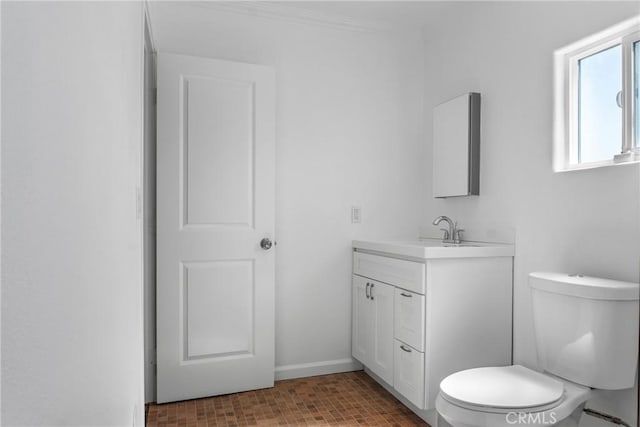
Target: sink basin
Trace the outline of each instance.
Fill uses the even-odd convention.
[[[356,240],[351,243],[356,250],[368,252],[377,252],[413,258],[429,259],[438,258],[458,258],[481,257],[514,256],[514,249],[513,245],[495,243],[477,242],[462,242],[458,244],[444,243],[440,240],[434,239],[415,239],[417,240],[399,241],[362,241]]]

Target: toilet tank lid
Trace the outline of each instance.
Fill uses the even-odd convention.
[[[620,281],[573,274],[549,272],[531,272],[529,283],[531,288],[540,290],[551,293],[566,295],[582,298],[604,300],[639,300],[640,296],[640,285],[637,283]]]

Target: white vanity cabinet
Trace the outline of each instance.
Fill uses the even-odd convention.
[[[374,378],[415,406],[416,414],[434,408],[440,382],[451,373],[473,367],[510,365],[512,360],[512,266],[513,246],[483,249],[479,247],[444,248],[440,243],[433,243],[434,250],[409,248],[401,249],[398,242],[386,246],[379,242],[354,242],[353,271],[352,354],[372,373]],[[408,256],[407,253],[418,253],[424,256]]]

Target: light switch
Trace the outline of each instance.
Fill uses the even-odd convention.
[[[351,211],[351,223],[361,223],[361,208],[358,206],[352,206]]]

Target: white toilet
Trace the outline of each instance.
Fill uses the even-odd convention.
[[[502,367],[485,367],[456,372],[442,380],[436,402],[438,417],[438,427],[505,427],[524,424],[530,427],[555,426],[577,426],[592,388],[614,390],[634,387],[638,356],[638,325],[640,285],[633,283],[555,273],[531,273],[529,279],[531,289],[538,360],[544,374],[518,365]]]

